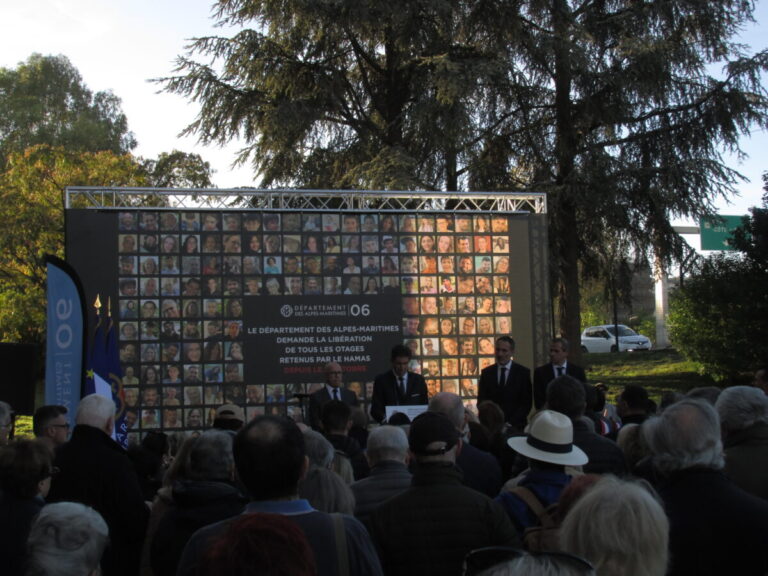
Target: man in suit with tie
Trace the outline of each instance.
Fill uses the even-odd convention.
[[[536,408],[541,409],[545,403],[547,387],[550,381],[562,375],[568,375],[583,383],[587,382],[586,374],[583,368],[572,363],[568,362],[569,344],[565,338],[559,337],[551,340],[549,351],[550,362],[535,369],[534,374],[534,397]]]
[[[528,415],[532,407],[532,389],[529,369],[512,361],[515,348],[514,339],[509,336],[501,336],[495,342],[495,353],[496,363],[482,370],[478,387],[478,404],[487,400],[493,401],[501,407],[504,412],[506,421],[513,426],[516,432],[522,433],[525,427]]]
[[[374,385],[371,408],[371,415],[373,419],[380,423],[385,419],[385,407],[389,405],[428,405],[428,393],[425,380],[420,374],[408,371],[408,367],[412,353],[410,348],[399,343],[391,351],[391,370],[377,376],[374,381]]]
[[[309,407],[309,423],[312,428],[316,430],[321,430],[321,412],[324,405],[332,400],[339,400],[350,406],[358,406],[358,400],[356,394],[352,391],[342,387],[342,370],[340,365],[335,362],[329,362],[324,366],[325,384],[321,389],[315,392],[310,396]]]

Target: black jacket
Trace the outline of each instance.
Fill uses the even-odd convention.
[[[737,573],[741,576],[756,576],[768,573],[768,503],[740,489],[720,471],[704,468],[693,468],[675,473],[660,481],[657,487],[670,523],[669,545],[670,557],[670,568],[667,574],[671,576],[718,576]]]
[[[482,451],[468,443],[463,442],[455,464],[463,472],[463,484],[494,499],[498,494],[502,485],[502,472],[498,461],[491,453]]]
[[[2,573],[7,576],[22,576],[25,572],[24,566],[26,558],[26,543],[33,521],[46,502],[39,495],[33,498],[18,498],[7,492],[0,492],[0,558],[2,558],[3,568]]]
[[[354,478],[356,481],[367,477],[369,473],[369,466],[363,450],[357,441],[349,436],[338,434],[330,434],[325,436],[333,446],[335,450],[341,452],[350,459],[350,463],[352,467]]]
[[[403,492],[410,487],[412,476],[406,465],[402,462],[387,460],[378,463],[372,468],[368,477],[359,481],[354,482],[350,487],[355,497],[355,517],[367,524],[370,515],[378,506],[391,497]]]
[[[53,478],[52,486],[47,499],[49,502],[68,501],[80,502],[93,508],[101,514],[109,527],[110,543],[102,558],[102,570],[105,576],[121,575],[134,576],[138,570],[149,511],[145,503],[136,473],[125,451],[103,431],[92,426],[78,425],[74,429],[70,441],[58,449],[55,464],[61,472]]]
[[[324,385],[324,387],[310,395],[309,402],[308,417],[310,426],[314,429],[320,431],[321,429],[321,418],[323,406],[332,399]],[[358,401],[356,394],[352,391],[345,388],[339,388],[341,401],[350,406],[358,406]]]
[[[188,541],[197,530],[210,524],[235,516],[244,510],[247,500],[234,485],[227,482],[205,481],[180,481],[173,485],[173,504],[160,521],[151,545],[151,562],[153,573],[158,576],[166,574],[171,575],[175,574],[182,553]]]
[[[583,468],[584,473],[605,474],[613,474],[621,477],[626,474],[626,463],[623,452],[615,442],[596,433],[591,431],[587,422],[580,419],[573,421],[573,443],[588,455],[589,461]]]
[[[541,409],[544,405],[546,400],[546,389],[550,381],[557,377],[556,372],[552,363],[548,363],[538,367],[534,371],[534,391],[535,401],[537,409]],[[585,383],[587,382],[586,374],[583,368],[567,361],[565,374]]]
[[[370,520],[371,535],[378,549],[384,572],[389,576],[413,575],[424,576],[461,576],[463,557],[472,549],[497,545],[520,546],[520,539],[509,519],[500,506],[488,497],[462,485],[461,471],[449,464],[416,465],[411,488],[385,502],[374,511]]]
[[[397,379],[393,371],[390,370],[377,376],[374,381],[374,387],[372,396],[371,415],[376,422],[382,422],[385,417],[385,407],[389,405],[428,405],[428,392],[424,378],[419,373],[407,372],[407,392],[404,397],[399,391]]]
[[[504,412],[506,422],[510,423],[518,432],[522,432],[525,427],[528,415],[532,406],[532,390],[530,370],[522,365],[512,362],[505,386],[499,387],[498,382],[498,365],[494,364],[482,370],[478,386],[478,404],[487,400],[493,401],[501,407]]]

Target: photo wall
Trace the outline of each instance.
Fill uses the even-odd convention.
[[[226,402],[243,405],[249,418],[259,413],[288,414],[301,419],[301,397],[323,386],[322,364],[335,360],[343,366],[345,385],[356,393],[364,406],[369,406],[374,376],[389,369],[390,347],[402,342],[414,352],[410,370],[424,374],[431,395],[442,390],[460,394],[467,404],[475,403],[479,370],[493,363],[494,339],[505,334],[529,342],[531,330],[531,289],[527,218],[514,215],[431,213],[422,215],[389,213],[156,210],[67,210],[67,259],[81,276],[90,304],[98,292],[103,303],[109,295],[118,324],[124,410],[133,435],[150,430],[196,429],[211,423],[216,407]]]

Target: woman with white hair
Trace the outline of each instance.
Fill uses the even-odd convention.
[[[79,503],[69,502],[62,502],[48,505],[43,508],[32,527],[28,541],[28,561],[26,576],[94,576],[100,574],[99,563],[103,552],[108,542],[108,527],[101,515],[91,508]]]
[[[560,530],[560,541],[563,550],[587,559],[594,565],[598,576],[664,576],[667,567],[669,524],[663,508],[653,493],[650,486],[643,482],[622,481],[612,476],[606,476],[600,480],[581,497],[566,515]]]

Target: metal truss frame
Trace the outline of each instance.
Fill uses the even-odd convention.
[[[295,189],[196,189],[117,187],[66,187],[64,202],[66,208],[91,208],[95,209],[116,208],[150,209],[273,210],[300,210],[333,211],[344,210],[367,211],[419,212],[423,211],[524,212],[542,214],[547,212],[546,193],[406,191],[311,190]]]

